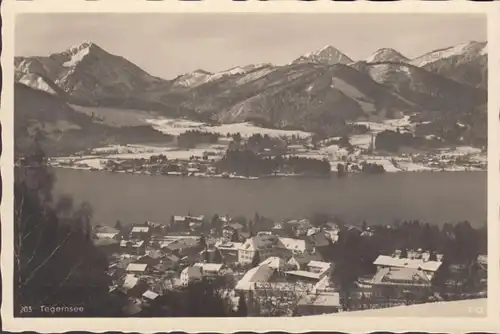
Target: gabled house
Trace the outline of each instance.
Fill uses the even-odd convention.
[[[147,272],[150,267],[148,264],[140,263],[131,263],[127,266],[126,271],[127,273],[136,274],[143,274]]]
[[[193,266],[190,266],[183,269],[180,275],[180,282],[182,286],[187,286],[192,283],[197,282],[202,280],[203,276],[202,272],[202,268]]]
[[[132,240],[142,240],[147,241],[150,239],[151,235],[151,228],[148,226],[133,226],[130,232],[129,238]]]

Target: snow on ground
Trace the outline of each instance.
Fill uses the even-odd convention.
[[[402,171],[414,172],[423,171],[432,171],[433,169],[429,167],[419,164],[407,161],[398,161],[398,164]]]
[[[359,147],[364,149],[368,149],[371,143],[372,139],[372,135],[370,134],[365,134],[363,135],[354,135],[349,138],[351,145]]]
[[[479,298],[481,299],[462,300],[458,301],[438,302],[421,304],[406,306],[401,306],[379,309],[367,310],[320,315],[321,316],[339,316],[370,317],[487,317],[487,298]]]
[[[481,149],[468,146],[459,146],[461,147],[456,147],[454,151],[451,152],[455,152],[459,154],[477,154],[481,153]]]
[[[378,133],[387,130],[396,131],[398,128],[401,132],[405,132],[405,128],[413,128],[414,124],[410,122],[410,116],[407,115],[403,117],[398,119],[389,119],[382,122],[374,122],[362,121],[353,123],[353,124],[362,125],[369,127],[372,133]]]
[[[242,137],[247,138],[255,134],[259,133],[262,135],[268,135],[272,137],[290,137],[294,135],[301,138],[307,138],[311,136],[311,133],[295,130],[289,130],[271,129],[258,127],[248,123],[238,123],[224,124],[216,126],[211,126],[203,123],[179,119],[149,119],[146,121],[156,129],[166,134],[177,135],[181,134],[189,130],[194,130],[218,133],[224,136],[228,134],[240,133]]]
[[[105,157],[112,159],[142,159],[140,158],[148,159],[152,156],[161,154],[165,155],[169,159],[189,160],[191,156],[199,157],[203,157],[204,153],[212,154],[208,158],[216,157],[214,156],[220,157],[224,154],[225,150],[222,150],[214,148],[200,148],[184,150],[170,149],[164,148],[160,151],[125,153],[112,154]]]
[[[95,159],[90,159],[80,160],[75,164],[78,165],[86,165],[91,168],[101,169],[103,166],[103,165],[109,160],[105,159],[93,158]]]

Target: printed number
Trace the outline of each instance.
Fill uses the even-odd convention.
[[[484,314],[484,308],[482,307],[469,307],[469,311],[470,313],[479,314]]]
[[[32,311],[32,307],[30,306],[21,306],[21,314],[26,313],[31,313]]]

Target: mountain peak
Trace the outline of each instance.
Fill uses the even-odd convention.
[[[86,50],[104,50],[101,48],[96,44],[91,41],[84,41],[81,43],[70,47],[63,53],[68,53],[73,55],[83,51]]]
[[[365,61],[369,63],[382,62],[401,62],[403,63],[408,61],[409,59],[404,56],[393,48],[380,48],[372,54],[372,55],[365,59]]]
[[[352,62],[352,60],[336,48],[330,45],[327,45],[313,52],[308,53],[298,58],[295,62],[312,62],[326,64],[331,65],[339,63],[343,64],[347,64]]]
[[[412,60],[412,63],[417,66],[424,66],[435,62],[443,59],[457,57],[470,57],[480,55],[478,56],[483,56],[487,54],[487,42],[468,41],[464,43],[432,51],[418,57]]]
[[[96,44],[90,41],[85,41],[81,43],[68,48],[64,51],[59,53],[52,54],[50,57],[53,59],[59,59],[64,67],[72,67],[78,65],[86,56],[90,54],[97,55],[107,54],[108,53]]]

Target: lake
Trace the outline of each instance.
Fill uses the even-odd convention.
[[[397,220],[411,220],[416,219],[438,224],[467,220],[477,227],[486,222],[487,198],[487,172],[445,172],[389,173],[378,175],[356,175],[343,179],[296,178],[290,177],[247,180],[165,176],[154,176],[64,169],[55,169],[56,178],[55,195],[71,194],[76,202],[88,201],[94,209],[94,224],[113,225],[118,219],[125,223],[141,223],[147,220],[155,222],[169,222],[172,215],[202,214],[207,215],[217,214],[244,215],[252,219],[256,211],[264,216],[279,220],[290,218],[310,217],[313,213],[328,213],[337,215],[352,223],[360,223],[363,219],[370,223],[391,223]]]

